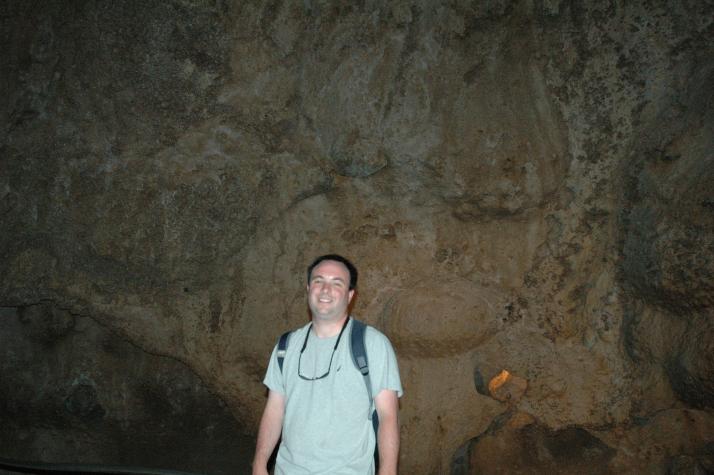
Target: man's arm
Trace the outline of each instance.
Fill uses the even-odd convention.
[[[253,463],[252,475],[268,475],[267,463],[279,439],[282,430],[282,426],[285,404],[284,396],[278,392],[270,390],[260,424]]]
[[[399,449],[399,433],[398,410],[399,410],[398,397],[396,391],[383,389],[374,399],[379,421],[377,440],[379,452],[379,475],[396,475]]]

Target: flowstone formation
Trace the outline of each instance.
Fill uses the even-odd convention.
[[[18,402],[34,391],[39,407],[53,408],[52,430],[47,430],[47,411],[20,417],[18,411],[0,408],[9,420],[5,458],[81,460],[86,454],[114,465],[142,455],[141,443],[118,452],[107,448],[144,405],[118,410],[116,380],[109,367],[148,382],[156,368],[179,388],[194,387],[191,400],[166,417],[198,416],[166,430],[207,431],[226,403],[236,425],[218,431],[241,448],[255,432],[266,394],[261,380],[277,335],[307,321],[304,268],[317,255],[335,251],[353,259],[362,273],[353,314],[383,330],[396,345],[405,391],[401,406],[401,474],[538,473],[704,473],[714,468],[714,154],[714,5],[704,0],[666,5],[637,2],[582,5],[571,2],[161,2],[4,2],[0,7],[3,56],[0,151],[0,312],[3,337],[18,344],[19,359],[4,347],[1,400]],[[171,469],[209,470],[180,443],[162,453]],[[67,351],[80,342],[108,366],[58,367],[48,362],[70,360]],[[149,363],[127,367],[108,357],[105,330],[130,358]],[[107,426],[107,431],[89,451],[86,433]],[[246,473],[251,453],[241,452],[232,470]],[[172,396],[157,390],[148,400],[170,401]],[[22,365],[38,368],[36,380],[19,370]],[[40,391],[50,381],[57,391]]]

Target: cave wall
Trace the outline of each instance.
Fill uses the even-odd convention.
[[[713,8],[711,2],[605,2],[583,5],[559,1],[479,2],[281,2],[175,1],[158,3],[124,2],[2,2],[1,10],[3,57],[0,158],[0,306],[21,309],[42,304],[94,322],[147,353],[182,362],[229,407],[239,427],[253,434],[266,394],[260,382],[277,335],[306,321],[304,268],[316,254],[340,252],[354,259],[363,276],[353,313],[384,331],[395,343],[405,388],[401,411],[403,474],[478,473],[526,470],[567,473],[594,465],[598,473],[685,473],[688,467],[711,470],[714,435],[714,334],[712,302],[714,293],[714,101]],[[2,332],[18,332],[18,311],[3,312]],[[66,358],[53,347],[41,347],[47,359]],[[3,365],[3,379],[18,377],[13,365]]]
[[[0,341],[4,356],[0,362],[0,384],[1,458],[10,457],[17,460],[94,464],[110,464],[137,467],[192,470],[197,473],[234,474],[252,455],[255,441],[232,415],[226,404],[209,389],[186,365],[171,358],[149,354],[90,318],[72,314],[47,302],[18,308],[0,308],[3,324]]]

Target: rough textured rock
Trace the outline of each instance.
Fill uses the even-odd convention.
[[[252,453],[254,441],[232,416],[225,403],[215,395],[183,364],[170,358],[148,354],[89,318],[75,315],[46,302],[22,308],[0,308],[3,327],[0,337],[4,357],[0,362],[0,392],[3,396],[0,406],[2,456],[23,460],[99,464],[112,464],[224,474],[232,474]]]
[[[452,465],[451,473],[455,475],[460,473],[497,474],[539,474],[562,473],[604,474],[613,473],[607,466],[617,451],[582,428],[568,427],[557,430],[551,430],[543,427],[527,414],[519,413],[501,420],[497,419],[487,432],[473,440],[465,452],[468,461],[456,459]],[[470,469],[464,470],[464,465]]]
[[[522,397],[526,391],[528,385],[525,379],[513,375],[505,370],[503,370],[489,382],[488,388],[490,396],[501,402],[507,402],[511,404],[517,403]]]
[[[42,417],[14,420],[8,441],[22,433],[57,444],[53,455],[70,458],[86,448],[87,423],[112,417],[106,375],[89,384],[71,384],[77,376],[49,364],[64,357],[55,341],[82,341],[76,322],[92,320],[145,353],[146,360],[165,356],[184,363],[204,385],[226,402],[239,427],[253,433],[266,395],[260,383],[271,347],[281,332],[306,320],[304,268],[315,255],[337,251],[355,259],[362,276],[354,314],[384,330],[396,345],[404,381],[401,470],[409,474],[480,473],[495,449],[512,455],[512,464],[488,465],[493,470],[587,471],[595,465],[605,473],[689,473],[709,469],[714,417],[714,174],[714,7],[709,1],[600,3],[543,2],[288,2],[178,1],[156,4],[127,0],[119,2],[1,2],[0,12],[3,72],[0,82],[0,306],[25,310],[2,313],[1,328],[9,340],[20,336],[42,355],[41,378],[13,385],[22,373],[11,357],[2,361],[3,400],[17,401],[49,380],[62,389],[63,433],[42,431]],[[504,370],[515,377],[506,397],[492,397],[488,383]],[[89,333],[85,342],[101,361],[112,354]],[[42,457],[30,444],[4,454]],[[98,448],[89,452],[114,463],[121,454]],[[213,417],[222,410],[211,405],[186,411]],[[165,370],[188,382],[182,365]],[[71,447],[56,442],[70,434]]]

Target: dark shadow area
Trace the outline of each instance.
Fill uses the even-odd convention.
[[[1,457],[32,462],[66,462],[101,466],[142,467],[146,470],[173,470],[216,475],[242,473],[249,470],[255,441],[237,422],[221,399],[212,394],[188,367],[173,359],[149,354],[102,327],[90,318],[73,315],[48,302],[23,308],[2,308],[3,331],[0,335],[0,344],[6,355],[0,363],[0,416],[3,426],[0,436]]]

